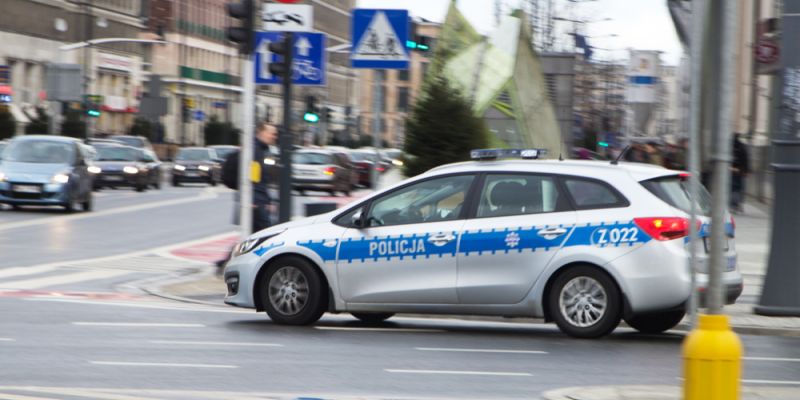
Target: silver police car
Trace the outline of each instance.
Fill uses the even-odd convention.
[[[399,313],[464,314],[515,317],[537,317],[554,322],[564,333],[577,337],[597,338],[612,332],[623,318],[634,329],[651,333],[666,331],[681,321],[690,292],[690,271],[687,263],[690,198],[684,173],[650,165],[591,161],[523,160],[492,160],[445,165],[381,191],[334,212],[278,225],[253,234],[237,246],[224,272],[228,304],[265,311],[275,323],[298,325],[315,323],[324,312],[347,312],[364,321],[379,322]],[[727,218],[727,269],[723,276],[729,304],[735,301],[742,291],[742,277],[736,266],[733,219]],[[709,196],[706,191],[696,202],[701,214],[709,215]],[[710,218],[701,216],[700,236],[706,240]],[[701,270],[708,259],[704,246],[698,246]],[[493,152],[473,152],[476,158],[492,158]],[[708,277],[701,272],[698,279],[702,290]],[[515,155],[530,156],[531,151],[515,151]]]

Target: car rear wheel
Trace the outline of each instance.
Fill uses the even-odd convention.
[[[685,310],[673,310],[671,311],[666,311],[636,315],[630,318],[625,319],[625,322],[630,326],[643,333],[661,333],[674,327],[682,320],[685,314]]]
[[[582,338],[597,338],[607,335],[615,329],[621,320],[621,295],[614,281],[604,272],[594,267],[586,265],[571,267],[559,275],[554,282],[548,294],[548,309],[551,316],[562,331],[571,336]]]
[[[354,317],[365,323],[374,324],[380,323],[394,316],[394,313],[351,313]]]
[[[327,290],[321,277],[315,268],[306,260],[298,257],[285,257],[268,266],[267,270],[262,279],[260,292],[262,303],[269,317],[276,323],[291,325],[307,325],[316,322],[323,314],[327,305]]]

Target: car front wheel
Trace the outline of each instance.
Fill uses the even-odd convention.
[[[323,314],[327,305],[327,289],[321,277],[315,268],[307,261],[298,257],[285,257],[269,265],[261,281],[261,300],[269,316],[275,323],[291,325],[307,325],[316,322]]]
[[[671,311],[666,311],[636,315],[630,318],[625,319],[625,322],[630,326],[643,333],[660,333],[670,329],[677,325],[683,318],[685,314],[685,310],[675,310]]]
[[[571,267],[559,275],[554,282],[548,294],[548,311],[560,329],[568,335],[581,338],[597,338],[607,335],[615,329],[621,320],[621,295],[615,283],[606,273],[597,268],[586,265]]]

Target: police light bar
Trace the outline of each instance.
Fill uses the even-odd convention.
[[[491,160],[503,158],[532,159],[537,159],[541,156],[547,153],[547,149],[479,149],[471,151],[470,155],[472,160]]]

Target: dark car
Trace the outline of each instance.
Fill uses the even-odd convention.
[[[146,189],[150,181],[150,172],[144,152],[140,149],[123,145],[98,145],[94,146],[96,153],[94,164],[89,170],[95,175],[94,184],[94,189],[98,190],[107,187],[115,188],[120,187],[131,187],[140,192]]]
[[[121,135],[111,135],[108,139],[133,147],[141,149],[154,150],[151,144],[147,138],[143,136]]]
[[[215,151],[216,158],[223,160],[227,159],[227,157],[231,154],[239,151],[239,147],[231,145],[212,145],[207,147]]]
[[[159,159],[155,152],[151,150],[141,150],[144,154],[144,161],[147,167],[149,173],[148,176],[148,184],[157,189],[161,189],[161,183],[163,179],[163,172],[162,163]]]
[[[215,187],[221,179],[221,161],[217,156],[213,149],[201,147],[187,147],[180,149],[175,158],[174,165],[172,171],[172,186],[178,186],[182,183],[186,182],[207,183]]]
[[[352,188],[352,172],[350,160],[342,154],[323,150],[305,149],[296,151],[292,156],[293,182],[293,188],[300,191],[302,195],[305,190],[312,190],[327,191],[333,196],[337,190],[348,196]]]
[[[374,150],[358,149],[360,150],[354,150],[350,152],[350,156],[354,163],[358,172],[358,184],[368,187],[371,185],[371,180],[370,175],[375,161],[379,159]],[[378,173],[384,173],[388,168],[388,163],[382,160],[378,162],[377,169]]]
[[[69,212],[76,211],[79,205],[85,212],[92,209],[92,176],[88,169],[92,166],[88,154],[79,140],[72,138],[53,136],[30,135],[17,137],[10,140],[0,156],[0,203],[8,204],[15,208],[25,205],[62,206]]]

